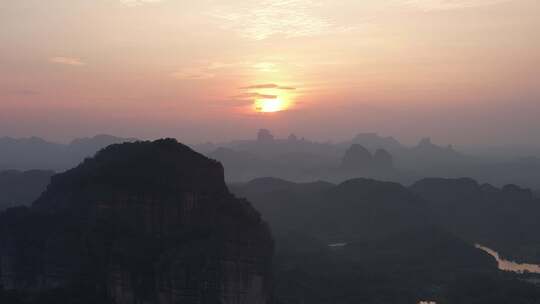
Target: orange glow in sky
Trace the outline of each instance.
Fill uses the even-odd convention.
[[[540,0],[377,0],[199,1],[187,4],[179,0],[110,0],[104,1],[57,0],[53,1],[3,1],[0,13],[0,136],[37,136],[60,140],[102,133],[140,137],[183,135],[185,140],[197,141],[244,137],[263,126],[276,132],[295,133],[324,140],[363,131],[376,131],[414,142],[422,135],[430,135],[444,142],[530,142],[525,135],[540,130],[539,86],[540,55]],[[491,121],[499,122],[494,131]],[[201,132],[182,132],[189,129]]]

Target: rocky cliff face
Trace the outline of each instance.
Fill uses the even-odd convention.
[[[172,140],[111,145],[76,168],[54,177],[46,192],[29,208],[11,209],[0,216],[0,265],[1,280],[4,290],[15,290],[34,295],[57,289],[77,290],[84,294],[99,294],[116,303],[145,303],[262,304],[269,303],[271,288],[271,259],[273,252],[273,243],[268,227],[247,201],[237,199],[228,191],[223,178],[223,168],[218,162],[211,160]]]

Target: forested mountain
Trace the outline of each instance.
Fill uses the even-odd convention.
[[[54,176],[46,191],[29,207],[10,208],[0,215],[0,261],[1,303],[114,303],[118,304],[147,303],[171,304],[176,303],[237,303],[270,304],[272,293],[272,271],[273,241],[268,227],[247,201],[235,198],[226,188],[222,165],[171,139],[148,142],[127,143],[109,146],[75,168]]]

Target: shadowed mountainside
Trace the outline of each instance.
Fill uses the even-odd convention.
[[[271,290],[271,260],[273,252],[273,243],[268,227],[247,201],[238,199],[229,193],[224,181],[222,166],[171,139],[109,146],[73,169],[53,177],[50,185],[31,208],[22,207],[10,209],[0,215],[0,274],[4,293],[20,300],[83,303],[201,303],[270,304]]]
[[[365,179],[353,179],[337,185],[324,182],[298,183],[272,178],[260,178],[247,183],[230,184],[231,191],[240,196],[247,197],[270,223],[276,237],[277,253],[275,265],[276,277],[276,296],[279,303],[416,303],[425,300],[432,300],[438,303],[480,303],[484,304],[513,302],[534,303],[540,298],[540,289],[531,284],[520,281],[526,279],[515,274],[496,271],[496,260],[474,247],[475,240],[463,237],[441,223],[440,216],[432,207],[434,202],[399,184]],[[516,202],[514,213],[524,206],[518,202],[529,198],[527,191],[507,185],[497,195]],[[440,189],[434,188],[432,193],[439,193],[441,197],[455,197],[456,188],[441,182]],[[460,283],[470,276],[480,280],[470,286]],[[485,289],[495,287],[499,290],[491,296]],[[462,205],[482,204],[473,200]],[[485,293],[480,294],[474,290],[474,285]],[[460,227],[459,218],[453,225]],[[518,233],[514,238],[521,239]]]
[[[506,257],[514,260],[540,263],[540,235],[536,232],[540,231],[540,199],[535,198],[530,190],[513,185],[507,185],[501,188],[497,188],[487,184],[482,185],[471,179],[449,179],[432,178],[419,181],[410,187],[412,191],[429,202],[428,207],[446,229],[472,242],[479,243],[494,249]]]
[[[74,303],[170,303],[192,301],[203,303],[270,303],[271,254],[273,245],[268,229],[256,211],[245,201],[234,198],[225,185],[221,165],[172,140],[111,145],[77,167],[53,178],[46,192],[30,207],[13,208],[0,215],[0,276],[3,288],[0,298],[12,303],[55,303],[64,298]],[[511,185],[499,188],[466,179],[424,179],[408,188],[396,183],[356,178],[337,184],[322,182],[296,183],[274,178],[260,178],[247,183],[229,184],[232,193],[249,199],[271,225],[277,241],[277,253],[274,266],[276,304],[314,303],[417,303],[421,300],[432,299],[440,303],[501,303],[512,301],[527,303],[540,297],[538,287],[517,280],[517,275],[497,272],[494,258],[472,246],[476,241],[491,247],[506,256],[534,260],[538,253],[537,226],[538,202],[528,190]],[[393,156],[381,149],[374,153],[358,145],[353,145],[333,170],[308,171],[318,160],[314,158],[303,161],[309,174],[329,173],[356,176],[377,168],[393,169]],[[263,159],[254,154],[223,148],[211,154],[246,170],[257,168],[271,172],[287,167],[287,162]],[[460,282],[471,276],[484,280],[475,284],[479,289],[495,287],[501,292],[494,296],[481,296]],[[263,140],[266,145],[273,145],[274,138],[266,136]],[[302,154],[291,153],[289,159],[302,158]],[[291,142],[301,141],[290,137]]]
[[[249,198],[277,233],[285,233],[289,231],[299,231],[312,235],[326,243],[364,241],[386,237],[396,233],[430,225],[431,221],[425,207],[424,202],[399,184],[365,179],[355,179],[336,185],[324,182],[304,183],[294,183],[272,178],[256,179],[246,184],[234,184],[230,186],[231,190],[238,195]]]
[[[262,178],[247,183],[230,185],[231,191],[250,200],[272,227],[277,242],[276,271],[276,295],[282,303],[352,303],[416,303],[425,299],[436,299],[442,304],[450,293],[455,278],[478,272],[497,277],[496,263],[493,258],[439,226],[429,210],[428,203],[405,187],[395,183],[363,179],[355,179],[336,185],[324,182],[296,183],[270,178]]]

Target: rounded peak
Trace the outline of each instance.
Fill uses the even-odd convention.
[[[356,170],[365,169],[372,165],[371,164],[373,157],[369,150],[368,150],[363,146],[359,144],[352,144],[346,152],[342,160],[342,167],[347,170]]]
[[[298,137],[293,133],[289,135],[288,140],[288,141],[293,142],[294,142],[298,141]]]
[[[352,144],[349,148],[349,150],[359,150],[368,151],[363,145],[359,144]]]
[[[353,144],[347,149],[346,154],[349,155],[359,155],[367,157],[371,157],[372,156],[369,150],[364,147],[363,145],[359,144]]]
[[[416,182],[415,184],[420,184],[441,185],[466,185],[478,187],[480,186],[478,182],[475,180],[471,178],[425,178]]]
[[[432,141],[430,137],[424,137],[426,138],[422,138],[419,143],[418,146],[431,146],[433,145]]]
[[[146,156],[146,161],[169,161],[176,164],[180,162],[185,163],[189,161],[212,163],[213,161],[196,152],[186,145],[179,143],[175,138],[166,138],[153,141],[143,141],[129,142],[109,145],[98,152],[94,158],[89,158],[81,164],[83,165],[87,162],[97,161],[114,162],[142,161],[144,160],[139,157]]]
[[[375,158],[382,157],[388,158],[389,157],[391,158],[392,156],[387,150],[383,149],[377,149],[374,155]]]
[[[504,185],[502,189],[504,191],[522,191],[527,189],[522,188],[517,185],[513,184],[506,184],[508,185]]]
[[[257,140],[260,142],[271,142],[275,139],[270,130],[266,129],[260,129],[258,132],[257,136]]]
[[[113,144],[99,151],[94,157],[85,159],[79,166],[53,177],[47,190],[36,203],[37,206],[42,202],[54,202],[57,195],[62,196],[63,193],[71,193],[78,197],[83,197],[89,193],[93,195],[107,195],[118,192],[131,193],[158,193],[165,196],[171,194],[185,192],[202,192],[207,193],[228,192],[224,180],[224,171],[222,165],[218,162],[208,158],[171,138],[152,141],[140,141],[131,143]]]
[[[379,144],[394,146],[392,147],[401,146],[401,144],[394,137],[390,136],[382,136],[377,133],[373,132],[365,132],[363,133],[358,133],[352,140],[352,142],[357,142],[369,144],[370,143],[373,145],[381,145]]]
[[[499,191],[500,190],[496,187],[488,183],[485,183],[481,185],[482,192],[483,191],[489,193],[495,193]]]
[[[398,190],[408,192],[408,191],[405,187],[398,183],[393,182],[379,181],[374,179],[360,178],[354,178],[356,179],[351,179],[344,182],[340,184],[335,188],[338,190],[352,190],[361,192],[370,191],[377,191]]]
[[[295,185],[295,183],[286,180],[273,177],[260,177],[262,178],[257,178],[250,181],[246,184],[248,187],[253,188],[265,188],[271,191],[286,189]]]

